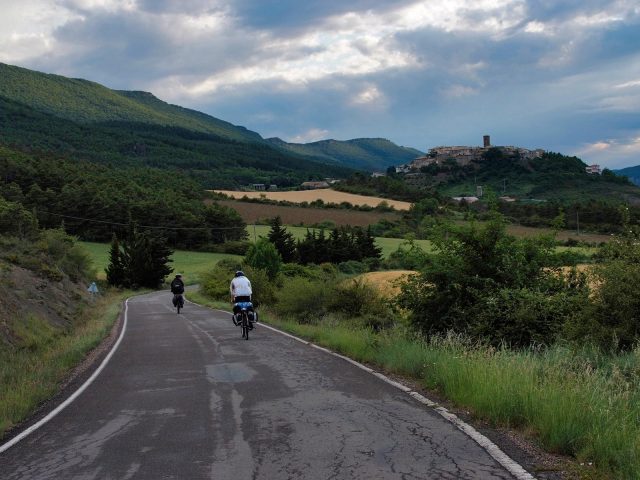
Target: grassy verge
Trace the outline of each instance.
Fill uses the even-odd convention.
[[[638,479],[640,474],[640,350],[624,356],[610,357],[587,350],[576,352],[560,346],[544,351],[525,351],[499,350],[471,343],[460,337],[439,338],[428,342],[400,328],[380,333],[331,320],[312,325],[279,318],[262,310],[260,320],[360,361],[376,365],[384,370],[405,376],[444,396],[458,406],[495,425],[518,429],[534,439],[548,452],[572,456],[578,460],[572,467],[573,478],[594,479]],[[208,300],[199,293],[197,302],[228,309],[228,305]]]
[[[130,292],[106,293],[85,310],[85,315],[74,328],[67,331],[56,329],[46,322],[35,317],[31,317],[20,323],[22,330],[20,334],[22,341],[16,348],[0,347],[0,439],[5,432],[29,416],[44,401],[51,397],[58,391],[60,383],[64,380],[71,370],[83,360],[88,352],[100,344],[110,331],[121,309],[121,302]]]

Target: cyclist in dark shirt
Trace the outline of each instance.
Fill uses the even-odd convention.
[[[174,307],[178,305],[179,301],[183,307],[184,301],[182,295],[184,292],[184,283],[182,279],[182,275],[178,273],[175,277],[171,284],[171,291],[174,295],[172,302],[173,302]]]

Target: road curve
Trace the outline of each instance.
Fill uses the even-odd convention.
[[[0,479],[27,479],[324,479],[514,479],[485,450],[446,420],[401,391],[341,359],[262,327],[252,331],[250,341],[241,340],[239,328],[232,326],[229,314],[188,304],[179,316],[172,307],[170,293],[162,292],[135,297],[129,301],[128,326],[120,346],[98,378],[76,400],[44,426],[0,455]]]

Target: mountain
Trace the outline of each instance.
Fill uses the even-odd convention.
[[[640,165],[637,166],[629,167],[612,171],[618,175],[625,176],[629,178],[629,180],[635,184],[640,186]]]
[[[205,188],[234,188],[253,183],[276,184],[283,187],[297,185],[304,180],[349,176],[354,170],[329,159],[303,156],[276,147],[256,133],[200,112],[169,104],[145,92],[112,90],[93,82],[37,72],[0,63],[0,143],[28,151],[50,152],[58,156],[80,160],[88,160],[117,167],[151,167],[179,171],[197,180]]]
[[[74,79],[52,74],[47,74],[0,63],[0,96],[31,107],[38,111],[83,124],[107,122],[123,122],[144,123],[178,127],[188,130],[209,133],[225,138],[241,141],[264,141],[259,134],[199,112],[163,102],[148,92],[112,90],[97,83],[81,79]]]
[[[424,153],[412,148],[399,146],[386,139],[380,138],[362,138],[344,141],[330,140],[324,140],[306,144],[288,143],[278,138],[269,138],[268,141],[282,149],[305,157],[335,162],[345,166],[372,171],[384,171],[390,166],[407,163],[418,157]]]

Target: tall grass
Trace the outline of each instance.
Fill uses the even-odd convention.
[[[17,343],[12,346],[0,346],[0,439],[11,428],[30,415],[40,404],[56,393],[60,385],[71,369],[81,362],[87,353],[101,342],[110,331],[120,311],[121,300],[125,297],[125,293],[107,295],[101,298],[82,316],[85,320],[69,330],[57,329],[45,321],[33,316],[23,319],[14,320]]]

